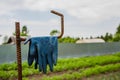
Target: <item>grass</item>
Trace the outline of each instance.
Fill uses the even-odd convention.
[[[50,77],[51,80],[61,80],[61,78],[64,80],[74,79],[72,80],[76,79],[80,79],[84,77],[88,77],[92,75],[95,75],[107,72],[111,72],[116,70],[120,70],[120,53],[116,53],[114,54],[109,55],[95,56],[88,57],[76,58],[72,58],[62,59],[58,59],[58,63],[57,64],[54,68],[54,72],[53,73],[61,72],[65,71],[68,72],[62,75],[56,76],[54,76]],[[5,80],[9,80],[7,79],[11,80],[15,78],[17,78],[18,74],[17,76],[17,66],[16,62],[14,63],[10,63],[12,64],[5,63],[0,65],[0,79]],[[34,63],[33,65],[29,67],[27,63],[28,62],[23,62],[22,65],[22,75],[24,80],[27,80],[26,76],[27,77],[31,75],[38,74],[42,74],[39,71],[34,69]],[[49,77],[50,76],[47,76],[43,77],[43,80],[47,80]],[[50,72],[48,69],[48,73]],[[115,77],[117,77],[116,75]],[[104,80],[104,76],[103,79]]]

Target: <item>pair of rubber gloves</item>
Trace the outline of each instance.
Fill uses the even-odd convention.
[[[26,40],[24,44],[27,44],[29,41],[29,45],[28,58],[28,65],[31,66],[34,60],[35,62],[35,66],[34,66],[36,70],[38,67],[39,64],[39,71],[43,71],[43,73],[46,73],[47,71],[47,65],[49,65],[50,69],[50,71],[53,71],[53,66],[57,64],[58,52],[58,41],[57,37],[32,37],[34,38],[30,38]]]

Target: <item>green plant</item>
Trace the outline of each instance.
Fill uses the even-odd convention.
[[[57,80],[57,79],[68,79],[70,78],[75,79],[79,79],[83,77],[88,76],[94,75],[107,72],[111,72],[119,69],[120,67],[120,53],[116,53],[116,54],[109,55],[97,56],[86,57],[78,58],[72,58],[62,59],[58,59],[58,63],[57,64],[54,68],[54,72],[57,72],[66,71],[66,74],[62,75],[61,74],[59,78],[59,76],[55,76],[51,78],[52,77],[46,76],[49,77],[44,79],[48,80],[46,79],[50,80],[49,79],[53,80],[53,78]],[[8,64],[9,63],[3,63],[5,64],[0,64],[0,79],[4,80],[6,79],[10,79],[12,80],[12,78],[16,78],[17,76],[17,65],[16,63],[12,63]],[[25,77],[36,74],[41,74],[38,70],[34,69],[34,63],[32,66],[28,66],[27,62],[23,62],[22,65],[22,73],[23,77]],[[60,77],[62,76],[62,78]]]
[[[80,79],[84,77],[90,77],[88,76],[99,74],[105,72],[109,72],[117,70],[119,70],[120,66],[120,63],[114,65],[113,64],[109,64],[104,66],[98,66],[92,67],[85,69],[81,72],[73,72],[72,74],[66,73],[61,75],[50,77],[43,77],[43,80],[47,80],[49,78],[51,80],[55,80],[53,79],[58,80],[67,80],[74,79],[72,80],[76,79],[76,80]],[[108,69],[108,67],[109,67],[109,68]]]

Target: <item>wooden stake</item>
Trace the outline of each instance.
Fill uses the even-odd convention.
[[[22,69],[21,62],[22,64],[21,57],[21,45],[20,32],[20,26],[19,22],[15,22],[16,30],[16,46],[17,52],[16,50],[17,54],[17,58],[18,72],[18,80],[22,80]]]

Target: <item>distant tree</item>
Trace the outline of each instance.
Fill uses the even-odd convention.
[[[104,39],[104,36],[102,35],[99,37],[102,39]]]
[[[22,28],[22,32],[20,32],[20,36],[28,36],[29,30],[28,32],[27,26],[23,26]],[[14,31],[13,35],[15,36],[16,34]]]
[[[111,34],[109,34],[109,39],[113,40],[111,39],[113,39],[113,35]]]
[[[81,39],[78,37],[74,39],[76,39],[76,41]]]
[[[51,36],[57,35],[61,33],[57,30],[52,30],[50,33]]]
[[[119,26],[118,25],[117,30],[115,34],[120,34],[120,23]]]
[[[101,38],[103,39],[107,42],[112,42],[113,40],[113,35],[112,34],[107,32],[104,37],[102,35]]]
[[[108,31],[105,35],[104,40],[107,42],[109,38],[108,35],[109,34]]]
[[[28,33],[27,26],[23,26],[22,29],[21,36],[28,36]]]
[[[98,35],[96,38],[100,38]]]
[[[93,39],[92,35],[91,37],[90,35],[90,39]]]
[[[74,43],[80,38],[72,38],[69,36],[65,37],[59,39],[59,43]]]
[[[120,41],[120,23],[119,26],[118,25],[117,30],[115,34],[114,35],[113,41],[116,41],[114,42],[119,41]]]
[[[27,34],[28,30],[27,32],[27,26],[23,26],[22,29],[22,33]]]

